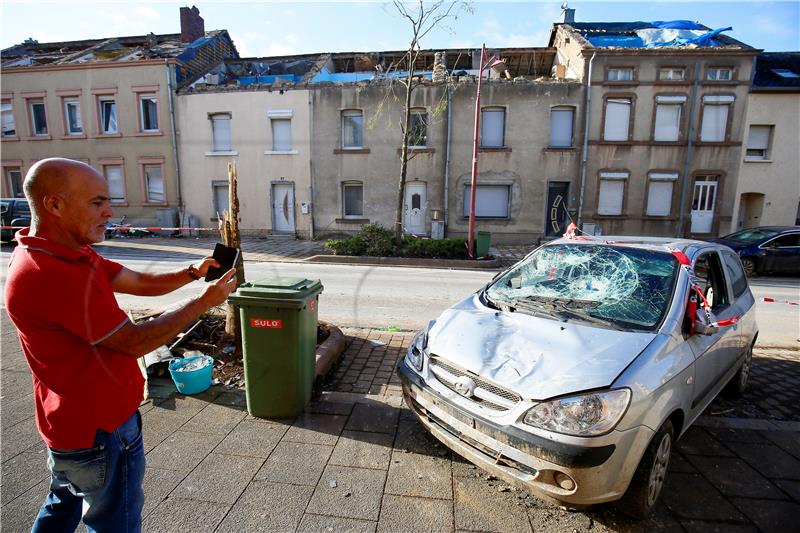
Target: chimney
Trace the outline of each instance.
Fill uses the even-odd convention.
[[[204,21],[202,17],[200,17],[198,8],[192,6],[191,8],[185,7],[180,7],[181,37],[181,42],[190,43],[205,35],[204,26]]]
[[[440,83],[445,81],[447,77],[446,56],[446,52],[435,52],[434,57],[434,62],[432,76],[432,81],[435,83]]]
[[[566,1],[562,5],[562,12],[563,18],[562,22],[570,24],[575,22],[575,8],[568,8]]]

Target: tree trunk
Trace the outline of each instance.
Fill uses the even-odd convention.
[[[401,160],[400,176],[398,184],[398,190],[396,214],[395,219],[395,241],[400,244],[402,236],[402,219],[404,204],[404,195],[407,172],[408,160],[408,145],[409,139],[410,113],[411,98],[413,89],[413,73],[415,64],[413,50],[409,48],[407,61],[408,71],[406,83],[406,92],[404,110],[404,124],[402,133]]]
[[[244,283],[245,276],[241,251],[241,239],[238,223],[239,213],[239,205],[237,187],[237,173],[235,163],[230,162],[228,166],[229,210],[223,213],[223,224],[220,229],[223,244],[240,250],[236,266],[237,285]],[[238,311],[234,305],[226,304],[226,333],[234,337],[236,345],[236,353],[241,357],[242,349],[240,330],[240,320]]]

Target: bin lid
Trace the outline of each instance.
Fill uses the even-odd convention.
[[[322,285],[320,281],[297,277],[273,277],[245,283],[240,286],[235,293],[230,296],[235,297],[252,297],[268,299],[272,299],[291,300],[295,299],[300,300],[322,291]]]

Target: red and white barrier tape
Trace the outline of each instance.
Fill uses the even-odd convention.
[[[782,303],[790,305],[798,306],[800,303],[795,301],[784,300],[780,300],[768,297],[764,297],[761,299],[763,302],[772,303]]]
[[[107,231],[132,231],[136,230],[159,231],[219,231],[219,227],[132,227],[124,226],[122,227],[108,227]],[[29,226],[0,226],[0,229],[23,229]]]

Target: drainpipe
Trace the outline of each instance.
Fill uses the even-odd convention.
[[[445,234],[446,236],[449,218],[449,177],[451,158],[451,143],[452,121],[452,93],[449,81],[447,84],[447,125],[446,148],[446,157],[444,179],[444,225]]]
[[[590,59],[588,69],[588,79],[585,102],[585,120],[580,173],[580,188],[577,219],[577,227],[582,228],[582,213],[584,198],[586,175],[586,170],[588,158],[588,147],[590,120],[592,80],[592,76],[593,62],[596,56],[596,50]]]
[[[683,171],[683,178],[679,203],[679,223],[678,236],[682,238],[685,234],[685,225],[686,221],[685,210],[685,203],[688,195],[689,177],[689,171],[693,153],[695,121],[695,111],[700,74],[701,70],[699,61],[695,65],[689,113],[689,121],[687,135],[687,143],[686,156]]]
[[[176,122],[173,95],[172,77],[169,62],[165,59],[166,72],[168,92],[169,96],[168,100],[172,135],[172,145],[176,176],[176,188],[178,215],[178,222],[179,226],[183,224],[183,205],[181,189],[181,173],[177,141]]]
[[[313,163],[311,155],[311,150],[314,137],[313,125],[314,127],[313,116],[314,108],[312,94],[308,89],[309,130],[308,156],[309,164],[309,192],[310,196],[309,201],[310,216],[309,229],[309,237],[312,242],[315,238],[315,228],[314,221],[315,211],[314,182],[314,176]]]

